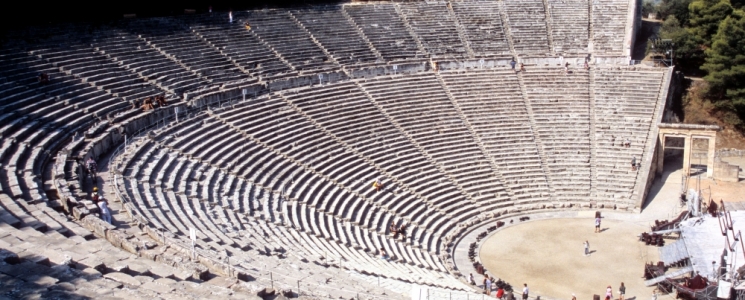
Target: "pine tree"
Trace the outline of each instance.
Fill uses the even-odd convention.
[[[689,6],[689,16],[690,32],[697,43],[707,49],[711,44],[711,39],[717,32],[720,23],[734,11],[729,0],[694,0]]]
[[[745,124],[745,87],[740,83],[745,82],[745,12],[741,10],[736,10],[722,21],[716,33],[712,39],[711,48],[706,50],[706,60],[702,68],[709,73],[704,79],[710,84],[707,92],[708,96],[724,114],[724,121],[742,128]]]

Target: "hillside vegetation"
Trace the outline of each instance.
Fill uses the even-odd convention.
[[[679,70],[692,77],[701,77],[703,81],[693,81],[683,101],[685,113],[684,123],[707,121],[704,123],[718,123],[741,137],[745,129],[745,54],[745,12],[743,8],[744,0],[662,0],[656,5],[645,1],[643,8],[644,15],[654,12],[664,20],[660,32],[660,38],[673,40],[674,62]]]

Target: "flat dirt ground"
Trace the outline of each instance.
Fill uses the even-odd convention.
[[[592,299],[593,294],[599,294],[603,299],[607,285],[612,285],[614,298],[618,298],[617,291],[620,283],[624,282],[627,288],[625,298],[650,299],[654,288],[644,287],[642,275],[645,261],[658,261],[658,248],[646,246],[637,240],[636,236],[649,228],[645,225],[629,222],[603,219],[600,233],[594,233],[594,219],[555,219],[532,221],[500,230],[486,240],[480,250],[480,257],[487,270],[496,278],[500,278],[512,284],[518,295],[522,289],[522,284],[527,283],[531,291],[531,298],[536,296],[553,299],[570,299],[573,292],[579,299]],[[589,240],[591,256],[584,256],[583,244],[585,240]],[[484,278],[476,278],[479,283]]]

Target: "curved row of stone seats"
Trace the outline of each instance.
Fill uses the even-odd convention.
[[[2,183],[11,185],[5,190],[14,197],[37,200],[46,198],[41,182],[42,163],[52,157],[61,146],[62,141],[76,134],[80,134],[100,118],[112,112],[126,108],[127,103],[93,87],[72,76],[58,72],[55,68],[35,57],[24,54],[13,59],[5,60],[1,67],[5,81],[4,95],[0,103],[5,113],[2,132],[3,142],[2,162],[8,172]],[[36,82],[36,74],[44,72],[52,77],[47,85]]]
[[[596,148],[597,156],[595,162],[597,170],[597,197],[603,199],[609,199],[617,203],[633,204],[634,188],[638,172],[630,170],[632,158],[636,157],[636,162],[641,164],[646,143],[654,125],[653,117],[658,109],[661,86],[666,73],[661,71],[645,69],[641,70],[630,70],[602,69],[595,72],[594,78],[595,102],[595,120]],[[627,138],[630,142],[630,148],[623,147],[623,143]]]
[[[164,93],[164,91],[157,88],[131,72],[121,68],[117,63],[98,53],[88,45],[77,45],[68,47],[62,46],[52,46],[30,51],[30,54],[38,57],[58,67],[62,71],[82,80],[92,86],[124,100],[142,99]]]
[[[256,10],[248,11],[246,18],[250,25],[251,31],[287,62],[296,70],[301,71],[311,71],[318,72],[324,70],[335,70],[339,68],[336,62],[329,58],[322,48],[319,47],[319,43],[288,10],[277,10]]]
[[[244,25],[234,21],[233,24],[225,23],[216,25],[193,27],[196,34],[209,42],[219,49],[235,63],[250,74],[265,81],[280,77],[289,77],[297,74],[293,66],[287,61],[282,59],[252,31],[246,29]]]
[[[233,139],[228,138],[228,140],[233,140],[233,141],[237,140],[241,140],[240,136],[237,136]],[[293,168],[291,167],[282,168],[281,165],[277,165],[281,167],[276,169],[285,170]],[[332,208],[327,210],[331,212],[336,211],[340,211],[339,209],[335,209]],[[217,193],[211,193],[207,195],[203,195],[203,196],[208,197],[211,195],[217,195]],[[314,178],[314,180],[321,181],[323,181],[323,178],[317,177],[318,178]],[[385,228],[385,224],[380,224],[382,225],[377,225],[381,228]],[[279,190],[279,186],[274,186],[272,187],[278,190]],[[350,209],[349,208],[348,212],[352,212],[356,210]],[[350,219],[354,216],[347,216],[346,219]],[[291,174],[292,177],[297,176],[299,175],[294,174]],[[269,209],[270,212],[276,210],[274,209]],[[221,131],[225,131],[224,127]],[[273,219],[270,215],[270,220]],[[225,138],[221,138],[222,141]],[[357,222],[362,222],[358,220]],[[250,148],[249,151],[250,153]]]
[[[629,0],[588,0],[592,2],[591,13],[592,19],[591,26],[593,49],[594,53],[604,53],[608,54],[615,53],[622,53],[624,50],[624,40],[626,33],[626,27],[631,25],[627,24],[629,12]]]
[[[16,298],[35,298],[94,299],[106,297],[144,299],[149,298],[210,299],[262,299],[247,293],[253,291],[256,287],[218,276],[205,281],[181,270],[124,252],[102,239],[84,239],[78,236],[70,238],[53,231],[43,233],[32,230],[17,229],[0,222],[0,292],[5,296]]]
[[[240,69],[236,64],[218,50],[199,37],[190,29],[178,23],[168,19],[149,19],[142,22],[140,29],[136,31],[141,39],[164,55],[172,58],[178,63],[184,64],[188,69],[193,70],[214,83],[222,83],[230,81],[246,80],[251,79],[249,74]]]
[[[588,24],[590,23],[589,16],[590,5],[589,0],[548,0],[550,15],[552,34],[552,39],[554,50],[558,53],[587,53],[588,49],[589,35],[589,31]]]
[[[496,56],[509,54],[510,50],[500,13],[500,4],[496,1],[452,1],[451,4],[454,12],[460,23],[463,27],[470,47],[475,52],[476,56]]]
[[[103,34],[99,36],[91,43],[96,51],[121,65],[122,68],[126,69],[153,84],[172,93],[180,94],[186,91],[197,89],[210,84],[212,80],[165,55],[150,44],[134,35],[123,30],[113,29],[107,34]]]
[[[448,222],[449,218],[444,217],[448,212],[457,215],[461,215],[456,211],[461,209],[458,204],[449,198],[432,195],[430,201],[425,201],[405,191],[397,191],[381,193],[375,193],[370,185],[374,178],[382,177],[380,172],[359,155],[350,151],[314,127],[312,123],[299,118],[295,113],[286,109],[284,115],[271,115],[274,109],[283,107],[285,103],[275,100],[273,104],[268,102],[263,104],[253,103],[249,106],[252,110],[246,110],[234,115],[224,114],[219,117],[232,125],[241,132],[249,134],[259,143],[264,143],[273,152],[292,159],[292,164],[303,168],[296,172],[303,172],[303,169],[318,172],[320,176],[312,180],[300,174],[284,172],[284,183],[281,178],[272,182],[274,190],[285,186],[290,197],[314,204],[320,211],[343,214],[343,219],[364,224],[376,219],[366,217],[362,214],[353,215],[357,210],[339,206],[353,204],[341,200],[355,195],[385,209],[390,210],[414,225],[421,225],[421,230],[412,232],[416,244],[424,243],[419,239],[425,228],[442,235],[455,224]],[[297,132],[303,139],[285,140],[277,140],[256,129],[267,123],[262,117],[283,119],[298,118],[294,122],[282,121],[288,125],[288,132]],[[317,184],[330,179],[342,189],[320,190],[314,194],[302,195],[300,188],[312,185],[319,188]],[[368,225],[371,229],[385,233],[390,222],[389,215]],[[422,213],[428,206],[436,210],[442,210],[441,214],[426,215]],[[241,169],[256,164],[249,160],[239,160]],[[434,245],[428,245],[434,240],[427,240],[425,245],[429,251],[439,251]],[[249,123],[245,122],[247,115],[254,116],[255,120]],[[321,199],[320,195],[325,195],[323,203],[315,203]],[[310,180],[306,182],[295,181],[294,178]],[[274,168],[285,171],[295,168]],[[271,133],[270,128],[265,128],[264,132]],[[465,216],[472,215],[464,211]],[[338,192],[347,196],[336,195]]]
[[[345,17],[342,6],[318,6],[303,9],[291,11],[293,15],[311,35],[315,39],[324,47],[339,64],[350,67],[360,64],[373,63],[383,59],[371,49],[371,45],[363,39],[359,30]]]
[[[466,200],[473,203],[475,210],[486,209],[500,206],[509,199],[504,185],[497,176],[496,171],[470,134],[449,97],[443,89],[442,84],[432,72],[411,75],[385,76],[359,83],[363,90],[373,99],[380,110],[387,114],[391,121],[401,127],[403,132],[418,146],[422,148],[438,167],[442,168],[466,194]]]
[[[418,36],[423,46],[432,57],[453,56],[463,57],[467,55],[464,43],[460,38],[456,26],[456,21],[454,16],[450,14],[445,2],[404,2],[400,4],[401,11],[408,21],[415,34]]]
[[[390,123],[386,116],[376,109],[368,97],[353,82],[340,82],[319,87],[295,90],[294,93],[284,93],[283,97],[292,105],[325,130],[347,148],[359,153],[384,175],[382,179],[385,184],[408,192],[417,197],[425,196],[429,199],[428,203],[437,203],[443,200],[451,201],[463,196],[453,185],[452,180],[438,180],[447,177],[446,173],[432,165],[431,161],[427,160],[422,151],[413,145],[405,134]],[[465,212],[465,217],[472,216],[473,212]],[[437,205],[441,209],[449,208]],[[383,224],[383,229],[388,225]]]
[[[333,208],[334,206],[332,203],[332,208],[328,208],[329,202],[328,202],[319,209],[325,211],[332,212],[338,214],[344,213],[343,220],[351,220],[356,223],[363,225],[370,221],[365,219],[363,215],[360,214],[367,210],[363,209],[346,208],[342,209],[338,208],[338,205],[341,203],[337,203],[337,208]],[[356,184],[362,183],[361,189],[358,189],[356,193],[362,197],[366,197],[362,193],[368,194],[368,198],[372,192],[368,186],[365,184],[370,182],[368,181],[356,181]],[[380,230],[383,234],[387,230],[386,226],[390,223],[383,220],[383,222],[377,222],[368,226],[375,230]],[[300,144],[296,144],[295,148],[299,148],[301,149],[311,147]],[[295,183],[294,185],[290,185],[289,189],[290,191],[294,190],[294,186],[302,186],[304,185]],[[313,182],[323,182],[323,178],[319,177],[309,182]],[[401,199],[392,202],[399,203],[406,203],[411,201],[402,201]],[[353,213],[355,212],[359,212],[358,216],[350,215],[346,215],[346,213]],[[296,197],[299,199],[308,199],[308,197],[300,195]],[[317,198],[309,201],[316,207],[315,200],[316,202]],[[300,175],[295,175],[294,173],[290,173],[290,179]],[[431,224],[434,225],[428,228],[435,229],[439,227],[435,224]],[[275,184],[272,188],[278,189],[281,185]],[[306,128],[303,131],[309,132],[314,130]],[[291,168],[281,168],[275,168],[281,170],[286,170]],[[335,160],[340,159],[344,159],[337,155]],[[320,152],[331,152],[331,150],[323,150]],[[337,182],[344,182],[340,179],[331,179],[334,180],[338,180]],[[416,222],[420,220],[417,219],[413,219],[412,222]],[[297,157],[298,161],[302,159],[302,157]],[[318,138],[310,141],[316,141],[320,139]],[[255,111],[250,114],[255,116]],[[240,140],[240,137],[236,137],[236,139]],[[422,215],[415,212],[414,213],[421,216]],[[285,186],[284,182],[281,186]],[[302,194],[301,190],[298,194]],[[292,196],[292,192],[290,192],[290,196]],[[260,136],[255,138],[260,139]],[[438,220],[442,221],[443,219]]]
[[[479,136],[490,156],[495,160],[506,185],[512,190],[516,204],[548,200],[551,192],[542,165],[528,114],[517,77],[513,70],[485,69],[465,71],[461,70],[441,71],[440,73],[456,102],[461,108],[467,120]]]
[[[425,58],[426,54],[418,47],[417,43],[398,12],[395,4],[388,3],[376,4],[344,5],[343,10],[349,15],[356,25],[386,60],[421,59]]]
[[[515,50],[517,53],[534,54],[549,54],[549,45],[547,24],[545,8],[542,0],[526,0],[524,1],[507,1],[499,2],[503,4],[503,9],[507,14],[508,22]]]
[[[235,247],[234,243],[224,237],[219,237],[225,235],[220,228],[220,223],[228,221],[233,223],[232,227],[241,228],[240,224],[236,226],[235,221],[246,217],[240,217],[236,208],[230,208],[230,202],[227,206],[229,210],[225,210],[226,206],[219,203],[209,203],[213,200],[201,199],[195,199],[191,200],[192,212],[174,214],[173,211],[178,211],[183,207],[189,209],[189,203],[180,203],[173,199],[168,199],[183,192],[175,190],[172,192],[161,191],[161,186],[144,186],[144,188],[132,189],[126,189],[135,193],[144,191],[146,193],[145,197],[133,195],[136,202],[141,203],[142,207],[149,208],[143,210],[144,213],[149,214],[148,218],[152,218],[156,222],[160,224],[155,226],[163,226],[162,224],[170,223],[178,227],[181,219],[173,215],[178,215],[182,216],[195,214],[195,209],[200,223],[205,224],[200,228],[201,236],[207,236],[203,239],[200,239],[200,244],[207,244],[207,248],[218,249],[224,247]],[[356,266],[367,272],[374,272],[368,266],[373,266],[380,263],[378,259],[367,254],[357,253],[356,248],[350,248],[349,245],[345,247],[336,246],[324,249],[326,253],[338,253],[344,256],[348,262],[354,262]],[[156,184],[153,175],[157,170],[152,170],[148,167],[144,169],[135,167],[132,168],[132,172],[138,172],[143,171],[142,176],[135,173],[129,174],[125,174],[125,178],[130,177],[148,179]],[[380,244],[375,245],[390,249],[391,253],[399,253],[403,256],[407,252],[402,252],[395,243],[387,245],[385,239],[381,239]],[[206,183],[200,188],[205,189],[211,187],[223,186],[215,180],[208,178],[215,175],[209,175],[204,181],[211,184]],[[221,173],[223,171],[217,170],[206,171],[203,167],[194,167],[198,171],[184,172],[190,174],[201,174],[205,172],[209,174]],[[158,167],[158,162],[164,160],[156,155],[152,158],[146,158],[150,162],[142,164]],[[309,236],[321,236],[328,240],[329,236],[324,236],[318,233],[323,230],[307,228],[302,228],[303,231],[307,231],[313,233]],[[311,227],[316,226],[324,226],[316,224],[319,220],[323,223],[324,219],[320,218],[313,220],[308,220],[297,223],[304,224],[312,223]],[[220,209],[228,214],[232,213],[236,215],[232,217],[217,217],[214,215],[221,215]],[[161,170],[164,173],[169,174],[173,173],[168,166],[163,166]],[[186,228],[194,226],[195,221],[185,226],[180,227],[180,232],[185,232]],[[234,255],[239,256],[241,251],[234,248],[232,251]],[[222,190],[215,192],[209,192],[206,194],[221,194]],[[270,221],[266,220],[264,225],[272,226]],[[423,271],[418,271],[420,277],[427,273]],[[156,190],[155,195],[148,195],[152,190]],[[410,272],[417,268],[405,267]],[[155,152],[153,147],[149,150],[145,150],[145,152]],[[337,243],[324,243],[326,247]],[[319,239],[314,239],[314,244],[318,244]],[[197,198],[192,196],[186,195],[185,198]],[[405,265],[395,264],[390,265],[396,265],[400,268]],[[253,186],[259,186],[261,183],[254,183]],[[403,277],[410,281],[412,277]],[[282,211],[286,208],[276,207]],[[219,241],[216,243],[207,243],[212,241]],[[402,271],[391,273],[396,275]],[[141,158],[144,155],[134,155]],[[197,180],[201,180],[200,176],[197,176]],[[256,231],[248,228],[247,231]],[[290,253],[296,250],[291,248]],[[200,165],[197,161],[194,165]],[[159,208],[160,212],[155,209],[152,208]],[[291,220],[294,216],[288,216]],[[329,224],[327,229],[332,228]],[[428,277],[434,276],[431,273]],[[163,180],[170,181],[168,178]],[[246,249],[244,247],[237,249]],[[198,211],[203,209],[204,212]],[[240,196],[236,198],[244,198]],[[273,206],[272,210],[276,209]],[[145,154],[146,157],[150,155]],[[191,184],[187,182],[186,185]],[[173,206],[166,206],[169,204]]]
[[[527,94],[532,110],[532,115],[536,124],[535,133],[541,141],[551,179],[555,199],[561,201],[581,201],[590,198],[591,167],[590,160],[591,155],[590,134],[590,83],[589,72],[580,68],[571,68],[570,73],[566,74],[562,68],[546,68],[532,67],[522,74]]]

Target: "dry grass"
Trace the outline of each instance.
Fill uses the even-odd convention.
[[[700,79],[694,79],[683,98],[683,102],[684,118],[683,123],[690,124],[704,124],[717,125],[722,128],[718,135],[716,146],[717,149],[733,148],[740,149],[745,149],[745,137],[742,132],[738,132],[721,120],[712,103],[704,99],[702,92],[705,88],[707,83]]]

